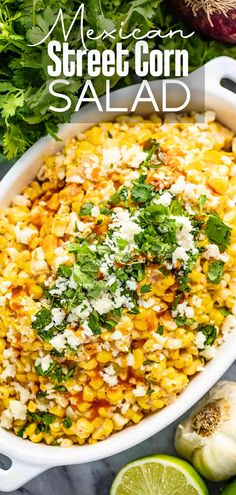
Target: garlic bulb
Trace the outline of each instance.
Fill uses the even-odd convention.
[[[175,439],[175,446],[179,455],[190,461],[199,472],[207,479],[214,481],[225,480],[236,474],[236,382],[222,381],[217,384],[204,398],[188,419],[178,426]]]

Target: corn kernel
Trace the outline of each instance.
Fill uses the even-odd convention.
[[[43,433],[41,432],[37,433],[37,434],[35,433],[29,436],[30,440],[35,443],[38,443],[42,441],[43,437]]]
[[[97,367],[97,361],[95,359],[91,359],[91,360],[86,362],[82,362],[80,363],[80,367],[86,370],[91,370]]]
[[[88,438],[91,434],[93,430],[93,424],[86,419],[84,418],[79,418],[76,423],[75,428],[75,432],[80,438],[84,439]]]
[[[28,411],[32,413],[35,413],[37,409],[37,405],[32,401],[30,401],[28,405]]]
[[[116,404],[123,400],[123,392],[121,387],[115,387],[117,388],[112,388],[108,390],[107,391],[107,397],[112,404]]]
[[[101,426],[99,427],[93,432],[92,437],[95,440],[102,440],[109,436],[113,430],[113,422],[111,419],[107,418],[105,418]]]
[[[53,414],[59,417],[64,417],[65,413],[65,409],[59,406],[55,406],[49,409],[49,411],[50,414]]]
[[[93,402],[93,401],[95,398],[95,393],[89,386],[85,385],[83,391],[83,400],[86,402]]]
[[[103,364],[104,364],[112,360],[112,353],[107,351],[102,351],[98,353],[96,357],[97,357],[98,362],[102,363]]]
[[[133,368],[135,369],[140,369],[143,363],[143,350],[139,348],[136,349],[134,349],[133,354],[134,359],[134,363]]]

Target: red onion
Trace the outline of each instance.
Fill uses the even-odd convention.
[[[172,4],[180,13],[189,25],[195,30],[220,41],[224,41],[229,43],[236,44],[236,0],[172,0]]]

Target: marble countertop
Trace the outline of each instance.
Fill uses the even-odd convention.
[[[176,427],[180,420],[179,420],[144,442],[124,452],[106,459],[87,464],[61,467],[53,468],[45,472],[25,485],[25,486],[11,493],[14,495],[72,495],[108,495],[111,484],[114,477],[121,467],[127,463],[139,457],[156,453],[175,454],[173,446],[173,438]],[[230,380],[236,380],[236,362],[228,371],[223,378]],[[209,484],[210,495],[218,495],[221,484]],[[9,164],[2,164],[0,172],[0,180],[9,168]],[[4,493],[0,491],[0,495]]]

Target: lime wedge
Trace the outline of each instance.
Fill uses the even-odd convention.
[[[234,478],[234,480],[228,483],[223,489],[220,493],[220,495],[236,495],[236,478]]]
[[[164,455],[155,455],[139,459],[130,463],[123,467],[114,480],[110,491],[110,495],[208,495],[208,490],[204,482],[192,466],[186,462],[175,457]]]

